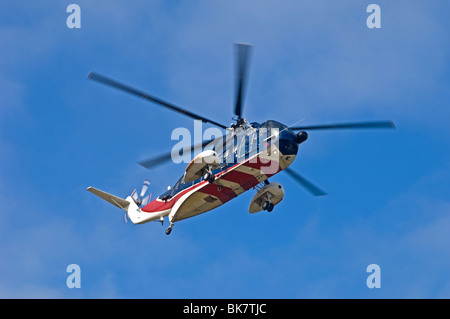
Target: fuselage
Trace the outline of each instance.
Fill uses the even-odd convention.
[[[211,172],[215,175],[215,181],[211,184],[202,177],[190,182],[184,182],[184,174],[174,186],[140,209],[144,213],[149,213],[142,222],[155,220],[168,215],[176,209],[176,221],[191,217],[213,209],[225,203],[266,180],[289,166],[297,155],[299,142],[297,134],[281,123],[274,121],[267,121],[261,124],[253,123],[248,127],[236,130],[231,137],[232,141],[224,147],[220,147],[219,155],[221,159],[221,164]],[[218,144],[222,144],[221,140]]]

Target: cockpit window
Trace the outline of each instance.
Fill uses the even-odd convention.
[[[283,130],[287,128],[287,126],[283,124],[276,121],[270,120],[265,122],[261,125],[262,127],[267,126],[269,128],[277,128],[281,130]]]
[[[292,133],[293,133],[291,129],[285,125],[279,122],[271,120],[269,120],[261,124],[261,127],[269,129],[272,128],[278,128],[279,131],[288,131]]]

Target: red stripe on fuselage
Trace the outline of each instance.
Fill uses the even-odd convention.
[[[259,170],[268,177],[272,176],[282,170],[278,163],[277,164],[276,169],[271,168],[269,173],[264,173],[264,167],[269,168],[272,162],[262,162],[258,156],[256,162],[254,157],[250,163],[250,159],[232,166],[224,171],[217,174],[215,177],[239,184],[245,191],[259,184],[259,182],[254,175],[241,172],[234,170],[237,166],[244,165]],[[207,183],[206,180],[185,189],[166,201],[158,199],[154,200],[144,207],[142,209],[143,212],[150,213],[155,213],[170,209],[174,206],[181,196]],[[208,185],[202,188],[201,192],[215,196],[223,203],[224,203],[237,196],[234,191],[230,188],[222,186],[222,188],[219,192],[218,185],[214,183],[215,184]]]
[[[148,213],[157,213],[166,210],[171,209],[175,204],[180,197],[189,192],[208,182],[203,181],[199,183],[189,187],[185,189],[166,201],[157,198],[142,208],[142,211]],[[237,166],[241,165],[242,163],[237,164],[230,167],[224,171],[217,174],[217,178],[223,175],[232,170]]]
[[[154,200],[148,204],[144,207],[142,209],[143,212],[151,213],[155,213],[170,209],[171,209],[181,196],[194,189],[199,187],[205,183],[207,182],[203,181],[199,183],[189,187],[185,189],[166,201],[164,201],[158,198]]]
[[[247,190],[253,187],[259,183],[259,181],[253,175],[245,173],[236,170],[232,170],[234,171],[230,172],[223,177],[221,179],[239,184],[244,190]]]
[[[220,201],[223,204],[235,197],[237,197],[236,193],[230,188],[219,185],[214,183],[204,187],[198,192],[217,197]]]

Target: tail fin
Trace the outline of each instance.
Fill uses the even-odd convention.
[[[87,190],[92,193],[105,200],[117,207],[127,211],[130,202],[126,200],[100,190],[93,187],[88,187]]]
[[[141,211],[131,196],[129,196],[125,199],[116,196],[105,192],[100,190],[93,187],[88,187],[87,190],[101,198],[117,207],[122,209],[126,211],[127,215],[134,224],[144,223],[146,221],[141,220]]]

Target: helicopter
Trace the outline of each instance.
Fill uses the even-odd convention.
[[[126,212],[123,220],[130,220],[134,224],[142,224],[152,221],[158,221],[164,224],[164,219],[168,217],[169,225],[165,232],[168,236],[171,233],[174,223],[215,209],[251,189],[256,191],[250,203],[248,210],[251,214],[263,211],[271,212],[284,196],[284,189],[282,184],[268,180],[283,170],[314,196],[325,196],[325,192],[290,167],[297,156],[300,145],[308,139],[308,132],[318,130],[363,129],[396,129],[393,121],[372,121],[299,126],[295,124],[288,126],[275,120],[268,120],[261,123],[248,121],[243,116],[243,108],[249,61],[252,46],[247,44],[235,44],[236,62],[234,112],[233,123],[227,126],[183,108],[100,74],[92,72],[88,75],[89,79],[138,97],[154,104],[184,115],[202,123],[209,123],[226,131],[226,133],[198,144],[185,147],[183,151],[203,150],[188,163],[184,172],[175,185],[153,200],[148,192],[150,181],[145,180],[140,193],[135,190],[124,199],[90,186],[87,190]],[[171,151],[139,162],[143,167],[149,169],[174,159],[180,153]]]

